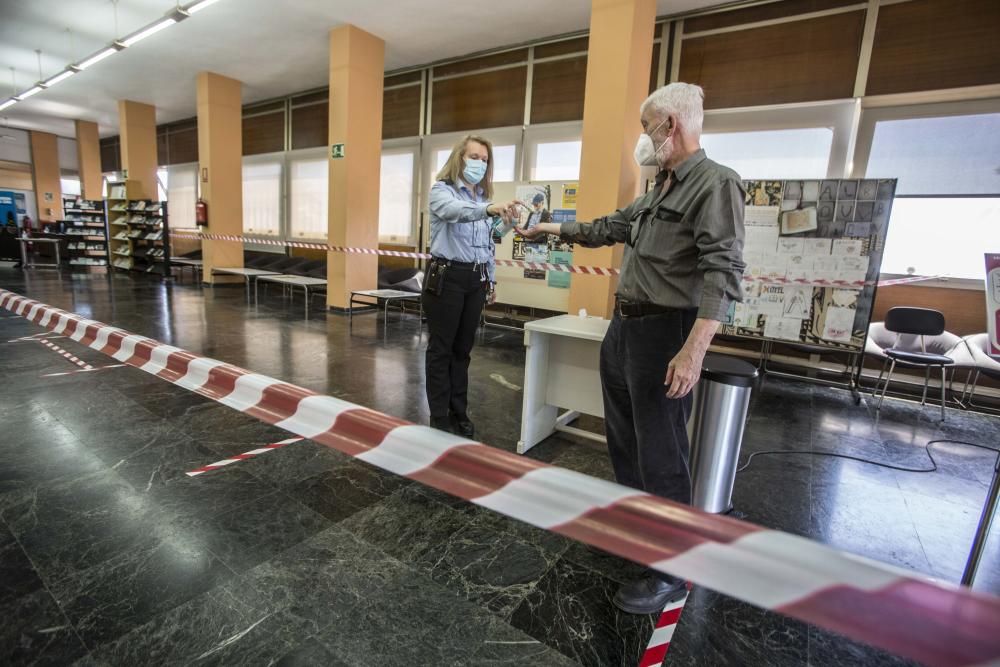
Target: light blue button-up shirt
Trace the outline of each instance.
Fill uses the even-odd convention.
[[[444,181],[437,181],[431,190],[429,200],[430,224],[430,248],[432,256],[460,262],[483,264],[487,265],[489,281],[495,282],[495,247],[492,237],[491,221],[486,211],[489,204],[484,198],[482,188],[477,186],[474,193],[464,183],[452,185]]]

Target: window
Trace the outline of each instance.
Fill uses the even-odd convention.
[[[1000,171],[997,167],[1000,154],[1000,113],[940,117],[876,120],[866,172],[868,177],[898,178],[897,195],[939,195],[1000,194]]]
[[[168,211],[170,227],[174,229],[195,227],[195,206],[198,195],[198,172],[197,165],[168,167],[167,191]]]
[[[81,196],[81,184],[78,177],[60,177],[60,186],[63,197]]]
[[[915,198],[899,197],[894,200],[881,269],[882,273],[942,276],[980,280],[984,278],[984,252],[996,250],[997,222],[1000,218],[1000,198],[965,198],[953,197],[931,198]]]
[[[980,103],[964,103],[962,108],[931,106],[866,111],[859,143],[864,143],[866,130],[871,142],[865,170],[866,178],[898,178],[882,265],[882,273],[927,275],[983,280],[983,253],[993,249],[991,245],[997,239],[996,222],[1000,217],[1000,173],[996,156],[1000,154],[1000,114]],[[955,114],[959,109],[977,112]]]
[[[582,142],[577,140],[542,143],[538,143],[535,150],[535,159],[531,169],[530,181],[553,181],[557,180],[574,181],[579,179]]]
[[[493,183],[510,182],[515,181],[516,145],[499,145],[493,147]],[[451,148],[437,150],[435,154],[435,167],[434,178],[441,171],[451,153]]]
[[[383,152],[381,159],[379,216],[379,239],[391,243],[407,243],[411,241],[413,225],[413,195],[415,151],[411,149],[401,151]]]
[[[291,161],[290,196],[290,235],[298,238],[326,239],[328,234],[328,160],[324,157],[313,159],[301,159]]]
[[[711,159],[734,170],[744,179],[794,179],[827,177],[834,132],[832,128],[809,128],[703,134],[700,143]]]
[[[156,172],[157,184],[157,197],[158,201],[166,201],[168,197],[167,196],[169,176],[167,167],[159,167]]]
[[[267,161],[245,161],[242,168],[243,229],[245,234],[256,235],[276,236],[280,234],[281,224],[281,198],[282,162],[273,160]]]

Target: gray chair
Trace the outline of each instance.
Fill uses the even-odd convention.
[[[968,406],[980,408],[986,407],[974,403],[973,398],[980,376],[985,376],[994,380],[1000,381],[1000,359],[994,357],[989,354],[990,343],[988,333],[982,333],[965,337],[962,341],[963,352],[961,365],[970,371],[962,391],[960,402]]]
[[[909,307],[895,307],[888,310],[882,329],[896,338],[888,348],[876,343],[884,356],[883,366],[873,392],[873,398],[877,393],[884,374],[885,380],[876,408],[880,410],[893,373],[897,365],[925,369],[925,379],[921,401],[925,406],[931,368],[941,368],[941,412],[943,421],[945,416],[947,380],[946,369],[954,364],[954,360],[946,354],[961,343],[961,338],[945,331],[945,320],[943,314],[933,309]],[[869,338],[874,338],[870,331]],[[885,375],[887,363],[889,368]]]

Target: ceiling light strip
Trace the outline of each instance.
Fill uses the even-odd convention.
[[[172,10],[167,17],[159,19],[136,32],[120,40],[116,40],[110,45],[96,52],[79,63],[71,64],[63,71],[44,81],[40,81],[26,91],[0,102],[0,111],[4,110],[27,98],[40,92],[109,57],[119,51],[131,46],[148,37],[213,4],[219,0],[199,0],[189,5]]]

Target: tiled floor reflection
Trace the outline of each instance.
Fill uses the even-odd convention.
[[[129,368],[42,378],[76,368],[36,342],[10,340],[40,332],[34,325],[0,312],[0,593],[0,664],[435,665],[635,665],[651,631],[654,619],[619,614],[609,602],[616,585],[637,573],[636,566],[377,470],[308,441],[195,478],[184,471],[287,437],[286,433]],[[407,419],[425,422],[422,364],[424,339],[414,317],[391,319],[387,338],[371,313],[357,318],[351,334],[346,319],[316,310],[308,321],[274,291],[256,309],[246,306],[242,287],[199,288],[190,282],[168,285],[138,277],[21,272],[0,265],[0,286],[66,309]],[[734,502],[747,519],[949,581],[960,576],[992,470],[990,453],[943,443],[935,451],[941,470],[931,474],[902,473],[847,460],[806,456],[760,457],[737,479]],[[924,444],[933,439],[967,440],[1000,447],[1000,419],[955,411],[940,425],[934,409],[888,400],[879,418],[841,391],[770,379],[755,391],[743,452],[796,449],[846,453],[914,467],[927,466]],[[708,590],[694,589],[668,658],[671,665],[898,665],[906,662]],[[518,432],[523,372],[522,336],[489,328],[479,340],[472,367],[471,412],[483,441],[512,451]],[[596,444],[559,435],[531,450],[537,458],[606,479],[612,476],[605,452]],[[992,537],[976,588],[1000,594],[1000,538]],[[94,365],[108,363],[99,354],[64,340],[71,352]]]

